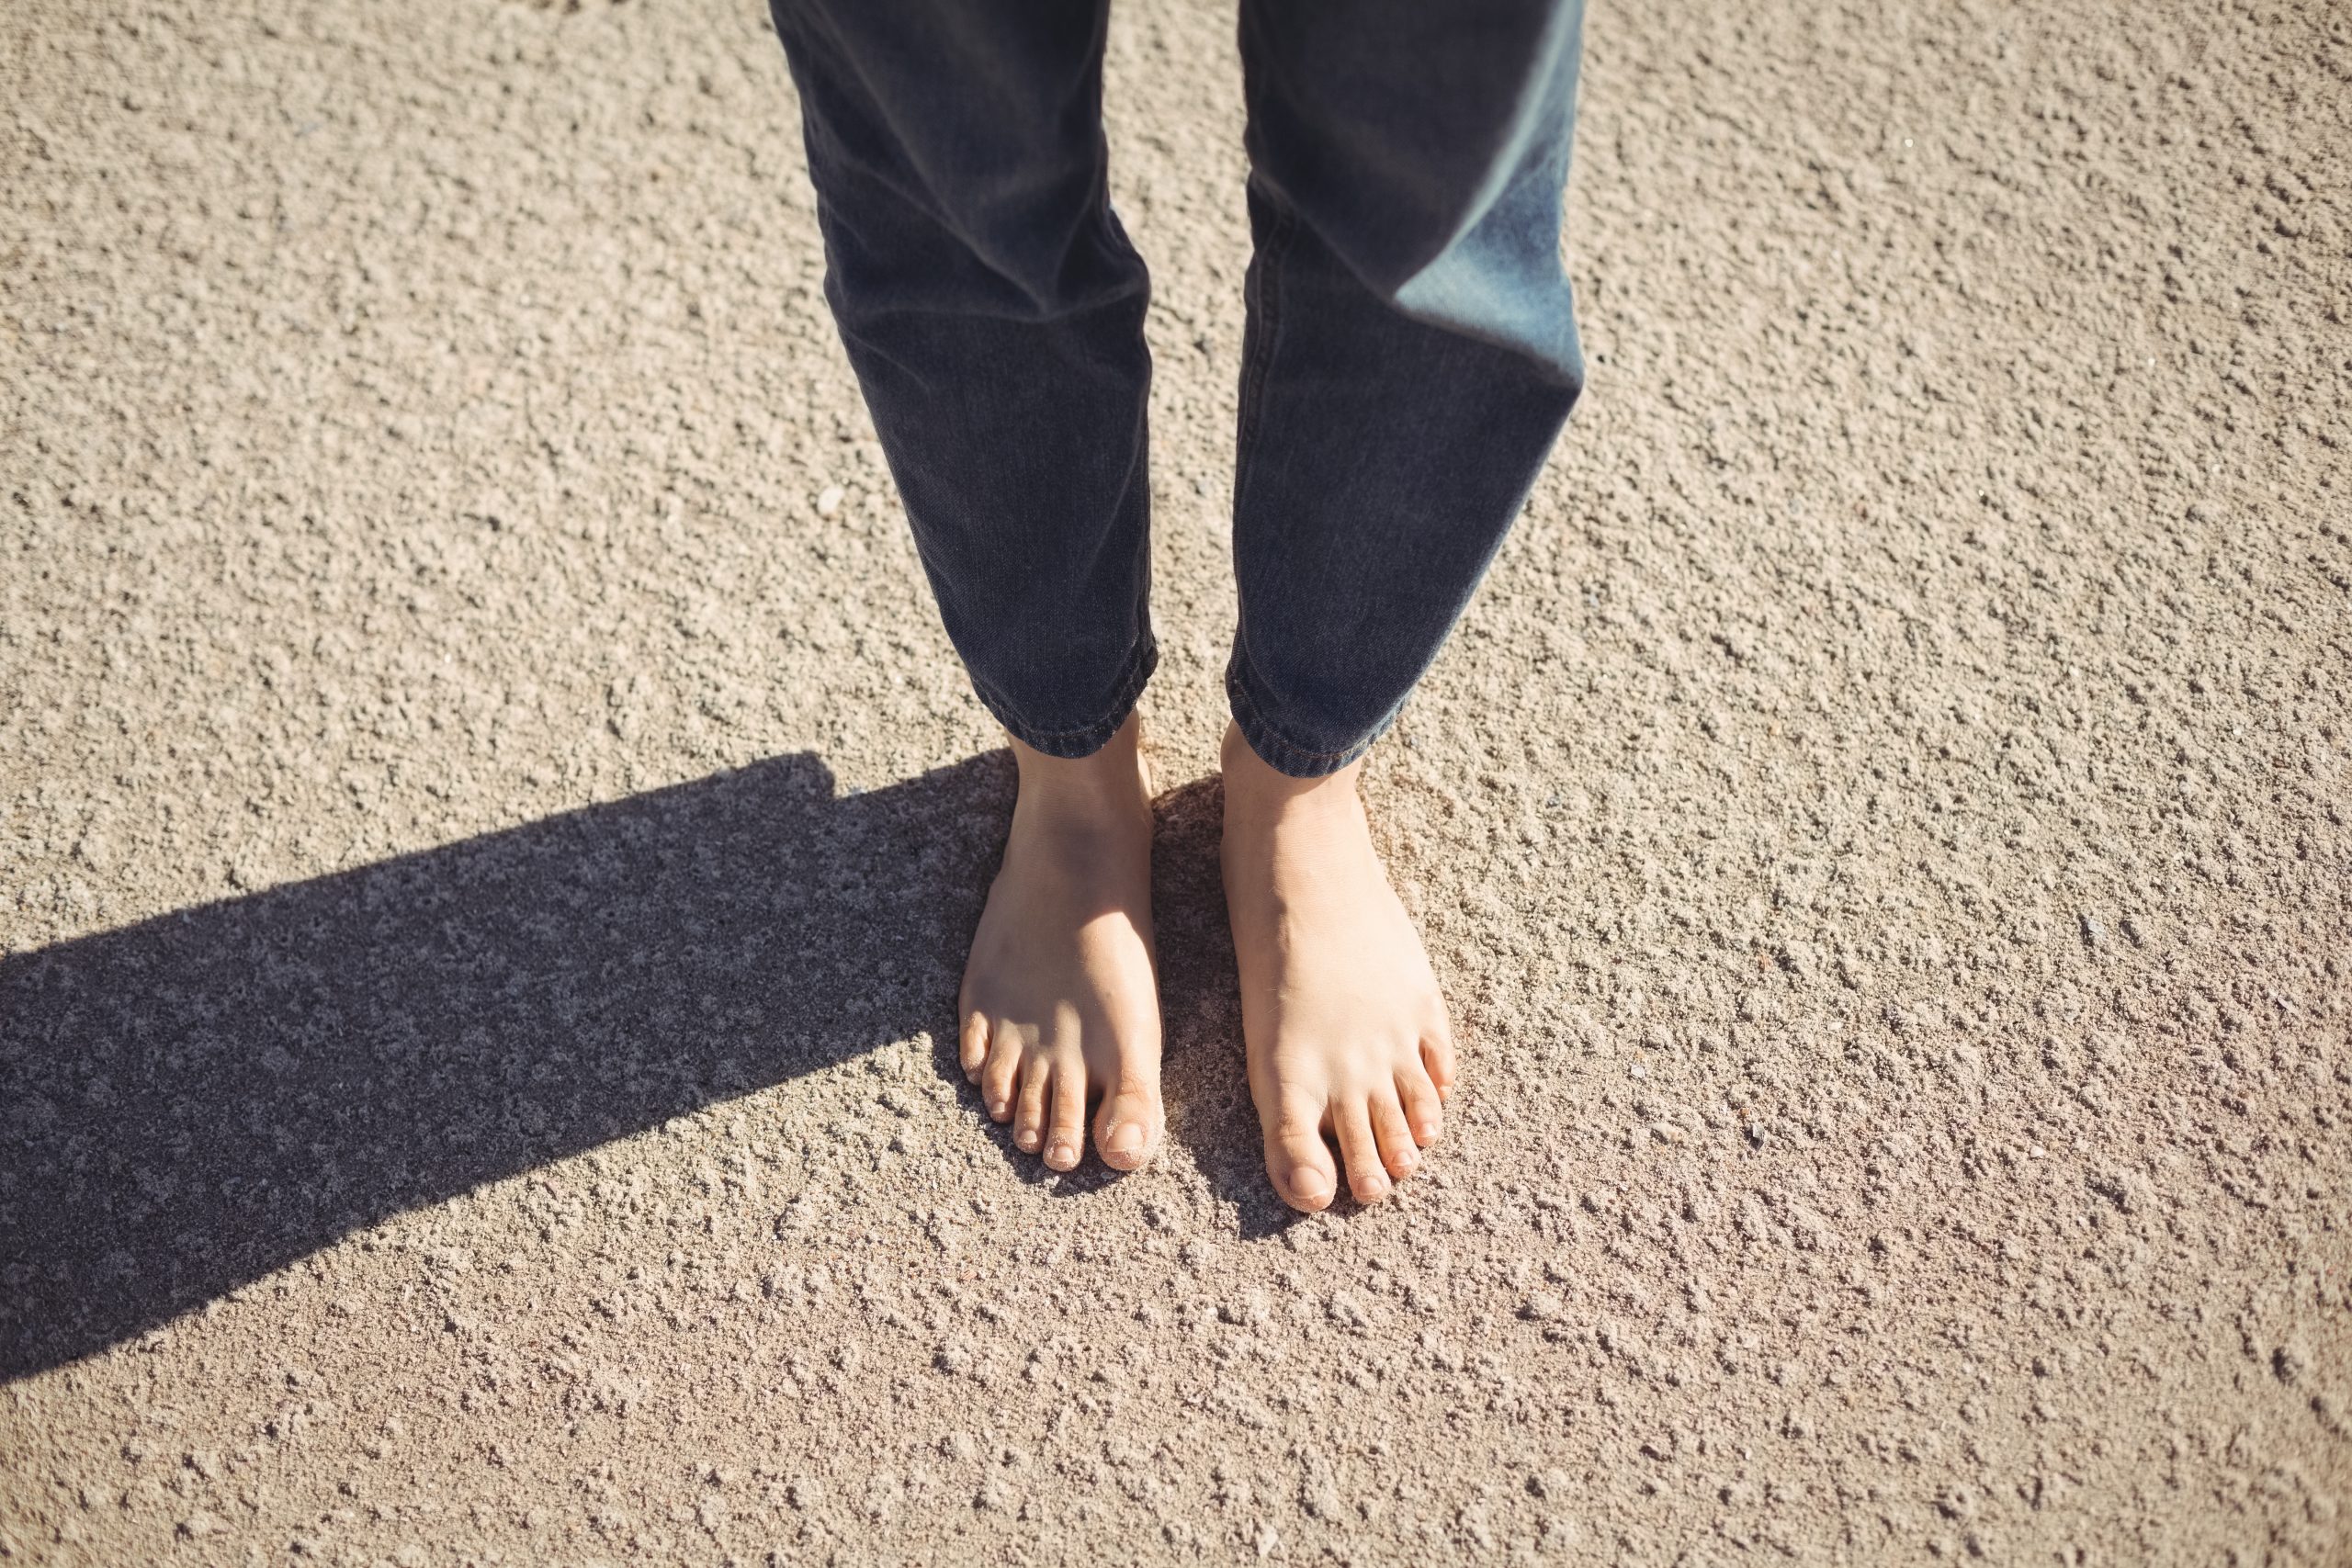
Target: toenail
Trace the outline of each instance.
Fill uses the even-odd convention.
[[[1114,1128],[1105,1146],[1110,1153],[1127,1155],[1138,1152],[1143,1141],[1142,1128],[1138,1124],[1128,1122]]]
[[[1310,1169],[1296,1173],[1293,1179],[1295,1190],[1302,1198],[1310,1200],[1329,1196],[1331,1190],[1330,1185],[1319,1171]]]

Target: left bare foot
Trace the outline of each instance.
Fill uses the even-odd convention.
[[[1337,1170],[1324,1135],[1336,1139],[1352,1194],[1362,1202],[1376,1201],[1419,1166],[1419,1151],[1439,1136],[1442,1102],[1454,1084],[1454,1054],[1443,1002],[1417,932],[1384,874],[1356,787],[1361,762],[1317,780],[1295,779],[1272,769],[1231,726],[1224,741],[1224,880],[1238,964],[1250,1083],[1261,1121],[1268,1174],[1284,1201],[1304,1212],[1320,1211],[1337,1196]]]

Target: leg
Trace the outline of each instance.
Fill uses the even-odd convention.
[[[1558,249],[1580,22],[1577,0],[1484,0],[1464,9],[1384,0],[1336,9],[1244,1],[1240,35],[1250,85],[1253,258],[1238,443],[1234,546],[1242,614],[1227,680],[1236,721],[1226,744],[1226,883],[1239,961],[1251,1076],[1274,1184],[1294,1206],[1318,1210],[1335,1197],[1338,1173],[1324,1137],[1336,1138],[1351,1191],[1370,1201],[1417,1166],[1455,1070],[1443,1007],[1419,941],[1379,866],[1354,785],[1362,754],[1387,726],[1468,602],[1577,397],[1583,372]]]
[[[1150,809],[1135,747],[1134,703],[1155,661],[1148,615],[1146,273],[1108,204],[1100,112],[1102,0],[1019,0],[883,8],[848,0],[775,0],[774,13],[798,88],[828,262],[827,294],[906,509],[944,623],[981,698],[1012,735],[1022,783],[1005,856],[973,945],[961,996],[963,1064],[1022,1147],[1067,1170],[1081,1157],[1089,1099],[1101,1098],[1097,1145],[1112,1165],[1141,1165],[1159,1134],[1159,1038],[1149,917]]]

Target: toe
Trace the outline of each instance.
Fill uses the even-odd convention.
[[[1012,1113],[1018,1075],[1024,1053],[1013,1032],[995,1025],[989,1025],[989,1054],[979,1079],[983,1100],[991,1118],[1000,1123],[1008,1120]]]
[[[1425,1071],[1441,1100],[1450,1098],[1455,1080],[1455,1052],[1449,1030],[1442,1022],[1423,1035],[1419,1053]]]
[[[1351,1100],[1332,1106],[1333,1129],[1346,1169],[1351,1190],[1360,1202],[1372,1203],[1386,1196],[1391,1189],[1390,1179],[1381,1162],[1380,1152],[1370,1123],[1365,1104],[1361,1100]]]
[[[961,1028],[959,1043],[959,1060],[967,1080],[978,1083],[988,1055],[988,1028],[985,1015],[976,1010],[966,1016]]]
[[[1047,1117],[1043,1161],[1053,1169],[1066,1171],[1076,1168],[1082,1155],[1085,1121],[1086,1077],[1082,1066],[1074,1059],[1055,1069],[1046,1096]]]
[[[1135,1170],[1146,1163],[1154,1152],[1162,1122],[1162,1113],[1156,1090],[1148,1084],[1126,1078],[1110,1088],[1095,1118],[1094,1132],[1096,1149],[1105,1164],[1119,1170]]]
[[[1413,1173],[1419,1162],[1418,1146],[1395,1091],[1375,1091],[1368,1103],[1369,1119],[1382,1165],[1392,1178],[1400,1181]]]
[[[1309,1213],[1328,1208],[1337,1192],[1336,1167],[1317,1128],[1321,1106],[1305,1102],[1285,1104],[1265,1131],[1265,1157],[1269,1177],[1279,1194],[1289,1206]]]
[[[1041,1145],[1045,1123],[1046,1092],[1051,1074],[1046,1051],[1038,1048],[1026,1054],[1022,1068],[1012,1123],[1014,1144],[1025,1152],[1036,1152]]]
[[[1395,1074],[1395,1082],[1403,1114],[1414,1143],[1423,1147],[1433,1144],[1441,1133],[1442,1119],[1440,1096],[1421,1064],[1416,1061]]]

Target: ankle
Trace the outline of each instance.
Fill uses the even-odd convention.
[[[1328,818],[1351,819],[1361,817],[1362,807],[1356,785],[1363,764],[1359,761],[1331,773],[1313,778],[1298,778],[1281,773],[1258,756],[1236,725],[1229,724],[1221,747],[1227,826],[1254,828]]]
[[[1018,809],[1044,812],[1058,819],[1129,826],[1137,817],[1149,818],[1150,790],[1139,747],[1139,725],[1132,716],[1100,750],[1080,759],[1057,758],[1039,751],[1014,739],[1012,743],[1019,773]]]

